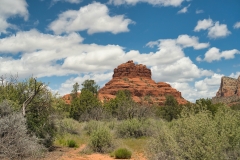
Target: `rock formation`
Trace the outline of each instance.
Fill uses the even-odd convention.
[[[227,77],[226,78],[225,76],[221,78],[221,82],[220,87],[217,93],[216,92],[216,96],[212,98],[212,102],[215,103],[223,103],[230,104],[234,103],[238,101],[240,101],[240,77],[239,75],[238,79]]]
[[[108,100],[114,98],[118,90],[122,90],[126,89],[130,91],[132,95],[133,100],[140,103],[142,102],[145,103],[145,102],[152,103],[158,103],[159,105],[163,105],[165,101],[165,96],[168,95],[172,95],[175,97],[179,104],[185,104],[188,102],[181,96],[181,92],[180,92],[173,88],[168,84],[164,82],[159,82],[157,83],[151,79],[151,70],[149,69],[144,65],[140,64],[136,64],[135,65],[133,61],[129,61],[126,63],[124,63],[115,68],[112,80],[105,84],[105,86],[99,90],[98,96],[101,101]]]
[[[72,98],[71,94],[67,94],[62,97],[62,98],[65,102],[67,104],[71,104]],[[78,92],[78,96],[80,96],[80,92]]]

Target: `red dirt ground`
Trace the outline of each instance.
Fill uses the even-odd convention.
[[[80,152],[85,146],[86,145],[82,145],[82,146],[76,149],[70,148],[58,148],[54,151],[53,152],[49,152],[43,160],[113,160],[115,159],[109,156],[111,155],[105,154],[94,153],[89,155],[80,154]],[[146,160],[146,159],[143,154],[144,153],[133,153],[131,160]]]

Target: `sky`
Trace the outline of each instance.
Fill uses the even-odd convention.
[[[183,97],[192,102],[200,98],[210,98],[214,96],[219,88],[222,76],[237,78],[240,74],[240,0],[136,0],[13,0],[0,0],[0,76],[18,75],[19,79],[23,80],[33,76],[47,84],[52,91],[63,95],[71,92],[73,84],[77,82],[81,84],[85,79],[94,79],[102,88],[112,77],[114,68],[132,59],[136,64],[143,64],[152,70],[152,79],[157,82],[167,82],[174,88],[181,92]]]

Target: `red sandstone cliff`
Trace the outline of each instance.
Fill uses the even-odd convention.
[[[145,65],[139,64],[137,65],[132,62],[134,61],[129,61],[126,63],[124,63],[115,68],[112,80],[105,84],[105,86],[99,90],[98,94],[99,98],[101,101],[110,99],[115,98],[115,96],[118,90],[122,90],[126,89],[130,91],[132,95],[133,100],[137,102],[141,102],[156,103],[162,105],[164,104],[166,95],[172,95],[175,97],[179,104],[185,104],[188,102],[181,96],[181,92],[180,92],[173,88],[168,84],[164,82],[159,82],[157,83],[151,79],[151,70],[146,67]]]
[[[226,78],[225,76],[221,78],[221,82],[220,87],[217,93],[216,92],[216,96],[212,98],[213,103],[221,103],[232,104],[238,101],[240,101],[240,77],[239,75],[238,79],[227,77]]]

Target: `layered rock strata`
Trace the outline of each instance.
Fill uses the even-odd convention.
[[[212,98],[212,102],[215,103],[220,103],[231,104],[240,101],[240,75],[237,79],[224,76],[224,77],[221,78],[221,82],[220,87],[217,93],[216,92],[216,96]]]
[[[144,65],[140,64],[136,64],[135,65],[133,61],[129,61],[126,63],[124,63],[115,68],[112,80],[105,84],[105,86],[99,90],[98,94],[100,101],[109,100],[115,97],[118,90],[124,90],[126,89],[130,91],[132,95],[133,100],[140,103],[152,103],[150,104],[156,103],[160,105],[164,104],[166,99],[165,98],[166,95],[171,95],[175,97],[179,104],[185,104],[188,102],[181,96],[181,92],[180,92],[173,88],[168,84],[164,82],[160,82],[156,83],[155,81],[151,79],[151,70],[149,69]]]

